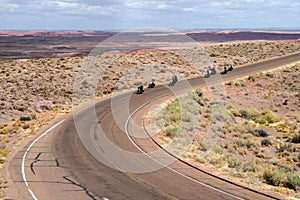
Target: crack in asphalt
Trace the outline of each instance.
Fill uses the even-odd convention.
[[[33,174],[36,175],[34,168],[34,164],[38,162],[38,161],[42,161],[38,158],[40,157],[42,153],[40,153],[42,152],[38,153],[36,157],[35,157],[33,162],[30,164],[30,168]]]
[[[90,191],[85,187],[80,184],[77,183],[69,178],[67,177],[69,176],[63,176],[64,179],[68,181],[74,185],[83,189],[87,196],[91,198],[93,200],[97,200],[94,195],[92,195]]]

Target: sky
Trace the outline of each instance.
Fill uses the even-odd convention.
[[[300,27],[300,0],[215,0],[211,1],[207,0],[0,0],[0,30],[127,30],[149,28],[190,29],[250,29],[273,28],[279,28],[283,29]]]

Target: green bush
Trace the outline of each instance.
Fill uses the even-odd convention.
[[[256,122],[261,124],[270,123],[274,123],[279,121],[279,119],[272,111],[268,110],[265,110],[261,113],[262,114],[255,119]]]
[[[181,119],[181,113],[169,113],[171,114],[167,114],[166,117],[166,121],[171,122],[179,122]]]
[[[266,182],[266,183],[274,186],[278,186],[283,183],[286,179],[287,175],[287,173],[285,169],[272,167],[270,168],[265,169],[263,174],[263,178]]]
[[[165,114],[166,121],[171,122],[179,122],[181,119],[181,108],[178,100],[176,98],[176,100],[168,104],[166,110],[166,116]]]
[[[300,176],[290,173],[288,176],[287,180],[287,184],[286,185],[288,188],[296,190],[296,188],[300,186]]]
[[[259,117],[259,114],[256,109],[241,109],[240,112],[240,117],[247,119],[253,119],[257,118],[258,115]]]
[[[229,168],[234,168],[239,167],[242,163],[243,162],[239,159],[235,157],[231,156],[227,156],[226,158],[228,165]]]
[[[255,77],[253,75],[249,75],[248,78],[249,81],[253,81],[254,82],[255,81]]]
[[[165,130],[165,135],[171,138],[173,138],[179,134],[180,134],[180,129],[177,127],[167,127]]]

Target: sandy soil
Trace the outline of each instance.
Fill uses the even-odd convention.
[[[86,57],[66,57],[61,58],[24,59],[11,61],[1,61],[0,66],[0,83],[2,91],[0,95],[0,106],[1,110],[0,121],[0,154],[1,152],[0,164],[4,163],[7,156],[24,138],[37,133],[40,128],[58,115],[71,111],[71,106],[81,102],[73,99],[74,95],[73,83],[76,76],[84,66],[86,62]],[[108,62],[113,61],[105,70],[99,72],[100,78],[95,90],[96,96],[111,95],[115,90],[121,91],[136,87],[137,84],[145,84],[154,76],[157,83],[169,81],[170,77],[175,73],[181,78],[187,78],[199,75],[199,71],[195,70],[193,66],[175,52],[134,52],[125,55],[117,59],[113,55],[109,55],[105,58]],[[220,67],[233,63],[234,67],[244,64],[288,54],[300,50],[300,41],[265,41],[263,42],[248,42],[239,44],[233,43],[205,45],[205,48],[212,59],[216,66]],[[92,58],[88,58],[90,63],[95,66],[99,64],[99,58],[96,57]],[[91,87],[83,81],[81,87]],[[29,121],[22,121],[23,116],[31,119]],[[228,96],[234,100],[234,94],[229,93]],[[188,50],[183,53],[192,54]]]

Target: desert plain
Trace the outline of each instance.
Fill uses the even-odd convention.
[[[300,63],[292,63],[273,70],[256,74],[235,80],[224,82],[226,94],[226,116],[224,128],[215,147],[209,152],[206,158],[198,157],[199,151],[205,151],[207,145],[202,143],[201,136],[214,116],[210,114],[211,109],[216,109],[209,100],[209,95],[206,88],[202,88],[194,92],[200,105],[199,120],[199,127],[190,131],[197,135],[193,143],[181,158],[199,167],[221,176],[259,190],[278,193],[286,198],[300,198],[299,186],[300,188],[300,117],[299,113],[300,97],[299,83]],[[115,33],[94,32],[77,32],[51,33],[42,31],[21,33],[7,32],[0,32],[0,84],[1,88],[0,101],[0,163],[1,167],[11,160],[11,155],[28,138],[34,137],[53,119],[71,112],[73,107],[83,103],[74,96],[74,82],[77,75],[84,67],[87,60],[95,66],[99,62],[98,58],[88,56],[89,52],[99,43]],[[95,87],[94,98],[103,98],[118,92],[133,90],[140,84],[146,85],[148,80],[153,77],[158,84],[166,83],[175,72],[180,79],[184,79],[203,75],[205,69],[199,71],[174,51],[136,51],[117,58],[114,54],[109,54],[105,57],[112,62],[103,70],[99,72],[99,81]],[[230,32],[190,32],[186,34],[195,40],[210,59],[219,72],[231,63],[235,68],[248,64],[295,53],[300,51],[300,33],[248,32],[228,31]],[[170,133],[167,126],[163,131],[154,137],[162,146],[176,139],[176,134]],[[5,198],[3,192],[7,186],[5,177],[1,176],[1,198]],[[157,123],[159,113],[155,113],[155,117],[151,116],[148,123]],[[175,101],[170,101],[163,106],[167,109],[172,109]],[[88,87],[88,83],[82,81],[82,87]],[[145,79],[145,74],[153,75]]]

